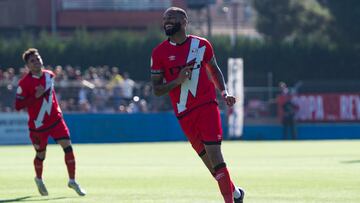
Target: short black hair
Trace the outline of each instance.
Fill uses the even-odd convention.
[[[168,8],[165,12],[166,13],[170,11],[174,11],[175,12],[182,15],[185,19],[189,19],[188,18],[186,11],[184,9],[177,7],[172,7]]]

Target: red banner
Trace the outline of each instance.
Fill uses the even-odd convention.
[[[348,94],[299,94],[291,96],[291,102],[297,106],[296,115],[296,120],[306,122],[360,122],[360,94],[356,93],[352,94],[346,93]],[[278,96],[278,112],[281,119],[282,113],[282,106],[286,100],[286,96]]]

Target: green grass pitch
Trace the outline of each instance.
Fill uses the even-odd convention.
[[[223,201],[215,181],[187,142],[171,142],[167,143],[102,144],[74,145],[77,161],[77,180],[87,190],[88,196],[80,197],[67,187],[67,175],[62,151],[59,145],[50,145],[44,165],[44,179],[49,192],[49,197],[40,197],[33,182],[34,172],[32,164],[34,153],[32,146],[0,146],[0,202],[41,202],[132,203],[219,203]],[[355,140],[345,141],[250,142],[242,141],[224,142],[222,146],[224,155],[234,182],[240,185],[246,189],[246,203],[327,203],[331,202],[354,203],[360,203],[360,140]]]

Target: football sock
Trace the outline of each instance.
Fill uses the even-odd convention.
[[[233,190],[233,194],[234,198],[238,199],[239,198],[241,197],[241,193],[238,187],[236,186],[235,185],[231,180],[231,182]],[[217,173],[211,173],[214,178],[215,178],[216,174]]]
[[[67,168],[68,174],[70,179],[75,179],[75,159],[72,148],[71,146],[64,148],[65,156],[65,161]]]
[[[38,179],[42,179],[43,165],[43,163],[44,159],[42,159],[36,156],[33,163],[34,164],[35,172],[36,172],[36,176]]]
[[[216,173],[215,178],[217,181],[222,195],[224,199],[225,203],[233,203],[233,187],[232,182],[230,178],[230,175],[226,167],[226,163],[222,163],[214,167],[214,169]]]
[[[234,186],[233,194],[234,198],[235,198],[237,199],[241,197],[241,193],[238,188],[239,187]]]

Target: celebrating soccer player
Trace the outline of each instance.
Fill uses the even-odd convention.
[[[69,177],[68,187],[74,189],[79,196],[84,196],[86,193],[75,180],[75,159],[70,139],[69,131],[67,126],[63,119],[61,110],[57,101],[54,88],[54,79],[55,75],[52,71],[44,69],[43,62],[41,57],[37,49],[31,48],[23,53],[22,57],[30,71],[30,72],[19,81],[16,96],[15,106],[16,110],[20,110],[26,107],[29,118],[28,123],[30,134],[30,138],[37,154],[33,162],[36,174],[35,180],[39,193],[43,196],[47,196],[48,192],[42,179],[43,166],[43,162],[45,158],[48,141],[48,137],[51,136],[62,147],[65,154],[65,162]]]
[[[191,35],[186,35],[186,28],[188,21],[187,14],[182,8],[172,7],[165,11],[163,15],[163,27],[168,38],[153,50],[151,62],[151,78],[155,95],[160,96],[169,93],[170,98],[176,115],[183,130],[193,147],[218,183],[222,195],[224,199],[225,203],[243,203],[244,191],[233,183],[221,152],[222,131],[219,108],[216,99],[216,92],[215,87],[220,90],[223,98],[228,106],[232,106],[236,102],[236,98],[230,95],[226,89],[223,74],[218,66],[214,55],[212,46],[206,39]]]

